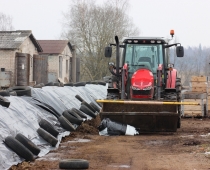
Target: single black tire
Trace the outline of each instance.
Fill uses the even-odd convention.
[[[97,85],[99,83],[96,81],[91,81],[91,84],[93,84]]]
[[[103,105],[103,104],[96,102],[101,108]],[[95,101],[98,100],[92,96]]]
[[[7,136],[9,137],[6,137],[4,143],[5,141],[6,146],[7,146],[12,150],[18,155],[23,158],[27,161],[33,161],[34,159],[33,153],[21,143],[18,140],[11,136]]]
[[[101,85],[105,86],[106,84],[106,82],[100,81],[98,81],[98,84]]]
[[[87,119],[87,116],[81,111],[75,108],[73,108],[70,110],[76,113],[82,118]]]
[[[40,152],[40,150],[33,142],[23,135],[19,133],[18,133],[15,138],[16,139],[21,143],[27,148],[35,155],[38,155]]]
[[[86,82],[76,82],[78,83],[74,83],[74,86],[78,87],[79,86],[85,86],[86,84]]]
[[[59,168],[62,169],[88,169],[89,167],[89,162],[87,160],[79,159],[64,159],[66,160],[61,160],[59,163]]]
[[[103,107],[103,104],[98,102],[96,103],[101,107]]]
[[[63,85],[65,86],[73,86],[74,83],[67,83],[65,84]]]
[[[82,119],[83,118],[76,113],[70,109],[67,109],[69,110],[65,110],[69,112],[68,113],[78,119]]]
[[[6,96],[10,96],[10,95],[9,91],[5,90],[4,91],[0,91],[0,96],[4,96],[2,97]]]
[[[74,124],[81,125],[81,123],[84,121],[81,119],[79,119],[75,117],[70,114],[69,113],[68,111],[64,111],[62,114],[68,121]]]
[[[98,112],[100,112],[100,108],[94,103],[92,102],[91,101],[90,106],[93,108]]]
[[[10,101],[7,99],[1,96],[0,97],[0,105],[1,105],[8,108],[10,105]]]
[[[41,119],[39,122],[40,127],[47,131],[48,132],[55,137],[57,137],[59,133],[54,127],[51,123],[44,119]]]
[[[16,91],[11,91],[13,92],[9,92],[10,96],[17,96],[17,95]]]
[[[84,105],[88,107],[91,111],[95,113],[96,111],[93,107],[88,104],[88,103],[84,101],[80,104],[83,105]]]
[[[30,96],[31,98],[31,88],[28,86],[13,86],[15,87],[11,87],[8,89],[10,92],[15,91],[17,94],[17,96]]]
[[[85,101],[80,95],[76,95],[75,98],[76,98],[81,102]]]
[[[33,88],[42,88],[42,85],[38,84],[36,85],[34,85]]]
[[[87,81],[86,84],[91,84],[91,81]]]
[[[60,84],[59,82],[55,82],[53,86],[58,86],[59,88]]]
[[[58,142],[58,140],[53,136],[49,133],[43,129],[42,128],[38,128],[37,131],[38,134],[46,141],[52,145],[50,146],[54,146],[52,147],[56,146],[56,145]]]
[[[46,83],[45,86],[53,86],[55,84],[52,82],[48,82],[50,83]]]
[[[90,110],[87,106],[83,105],[81,105],[80,110],[86,114],[92,117],[92,118],[96,118],[96,117],[95,113]]]
[[[75,129],[73,125],[72,126],[71,122],[68,121],[64,116],[60,116],[58,119],[58,120],[63,128],[69,131],[75,131]]]
[[[43,87],[46,85],[43,83],[38,84],[41,85]]]

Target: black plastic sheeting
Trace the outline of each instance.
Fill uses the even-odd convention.
[[[49,151],[57,148],[62,138],[70,134],[70,132],[62,128],[58,120],[58,118],[65,110],[74,108],[79,109],[81,105],[81,102],[75,98],[75,95],[79,95],[88,103],[92,102],[96,104],[95,99],[102,99],[106,98],[107,87],[102,85],[87,84],[87,85],[78,87],[64,86],[65,87],[48,86],[41,88],[32,88],[32,97],[20,96],[22,97],[14,96],[4,97],[9,100],[10,104],[9,108],[4,107],[0,105],[0,165],[0,169],[9,169],[13,165],[15,165],[23,161],[24,159],[20,157],[14,152],[7,147],[4,143],[4,139],[8,136],[12,136],[14,137],[19,133],[23,134],[41,149],[41,151],[38,156],[39,157],[46,155]],[[42,138],[36,132],[39,127],[39,122],[42,118],[50,122],[59,132],[57,139],[59,141],[55,147],[53,147]],[[88,120],[92,118],[87,115]]]

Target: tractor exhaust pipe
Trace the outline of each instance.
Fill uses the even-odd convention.
[[[115,36],[116,46],[116,73],[119,78],[119,41],[118,36]]]

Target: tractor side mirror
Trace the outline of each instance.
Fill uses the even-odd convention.
[[[176,49],[176,53],[177,57],[183,57],[184,55],[184,50],[183,46],[177,46]]]
[[[106,47],[105,48],[105,57],[110,58],[112,55],[112,47],[108,47],[110,46]]]

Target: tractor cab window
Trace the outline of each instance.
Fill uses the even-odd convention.
[[[157,70],[159,64],[163,64],[163,57],[162,44],[127,44],[126,46],[125,59],[125,63],[128,63],[129,65],[129,72],[135,72],[137,69],[142,68],[147,68],[153,72],[155,74]]]

